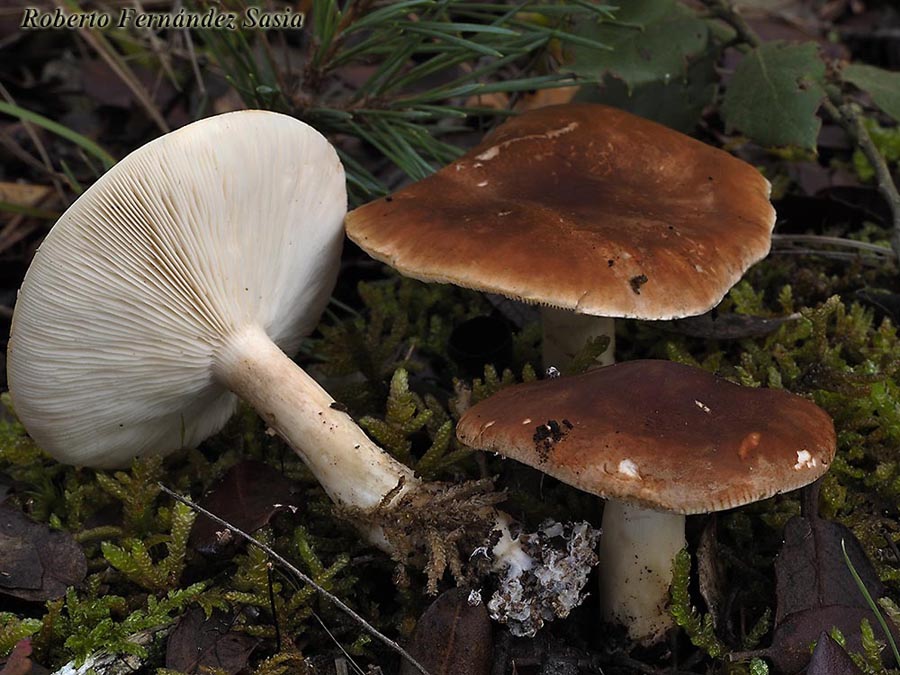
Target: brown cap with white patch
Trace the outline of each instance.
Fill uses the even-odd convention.
[[[755,168],[720,150],[655,123],[616,109],[594,104],[571,104],[532,110],[501,125],[479,145],[436,174],[351,212],[346,218],[347,235],[371,255],[411,277],[500,293],[506,296],[600,316],[665,319],[700,314],[716,304],[749,266],[768,254],[775,213],[768,200],[770,185]]]
[[[456,434],[463,443],[521,461],[582,490],[651,508],[689,514],[710,512],[739,506],[807,485],[825,473],[835,454],[836,439],[832,420],[826,412],[806,399],[781,390],[748,388],[737,385],[699,369],[667,361],[643,360],[622,363],[566,378],[555,378],[507,388],[467,410],[459,422]]]

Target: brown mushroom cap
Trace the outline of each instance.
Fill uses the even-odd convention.
[[[741,387],[700,369],[666,361],[647,360],[626,362],[594,370],[578,376],[550,379],[507,388],[470,408],[459,421],[456,434],[462,442],[518,460],[585,491],[655,509],[691,514],[732,508],[804,486],[824,474],[835,455],[836,438],[831,417],[812,402],[781,390]]]
[[[755,168],[721,151],[663,126],[616,109],[594,104],[572,104],[532,110],[503,124],[459,160],[427,178],[351,212],[346,219],[347,235],[371,255],[414,278],[500,293],[510,297],[602,316],[664,319],[703,313],[716,304],[749,266],[768,254],[775,213],[768,200],[770,185]]]

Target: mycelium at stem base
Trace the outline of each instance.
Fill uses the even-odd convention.
[[[372,516],[382,509],[388,516],[404,497],[437,488],[434,484],[421,482],[410,468],[396,460],[374,443],[316,382],[280,350],[260,328],[249,327],[227,339],[215,358],[215,379],[249,403],[272,428],[298,453],[333,501],[342,507]],[[492,511],[490,515],[493,544],[488,553],[501,584],[495,599],[494,618],[508,622],[516,635],[532,635],[555,613],[562,617],[581,601],[581,590],[594,560],[592,550],[595,536],[586,525],[574,530],[568,539],[564,538],[565,552],[551,551],[551,537],[524,534],[524,539],[510,531],[512,520],[506,513]],[[397,553],[376,517],[373,526],[362,528],[371,542],[388,553]],[[515,618],[505,614],[514,608]]]
[[[547,379],[505,388],[468,409],[457,424],[457,436],[462,442],[524,462],[572,486],[606,497],[600,552],[601,604],[605,619],[625,624],[633,638],[647,643],[662,635],[670,624],[666,603],[675,554],[684,546],[684,514],[698,514],[733,508],[807,485],[825,473],[835,454],[836,440],[832,419],[812,402],[781,390],[741,387],[705,371],[672,362],[647,360],[621,363],[576,376]]]

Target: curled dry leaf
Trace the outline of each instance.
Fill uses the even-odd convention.
[[[33,522],[18,510],[5,506],[0,506],[0,593],[29,601],[43,601],[62,597],[68,586],[80,584],[87,572],[86,559],[81,548],[68,532],[53,531],[45,524]]]

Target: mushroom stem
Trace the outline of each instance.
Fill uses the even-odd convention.
[[[221,383],[250,404],[277,433],[283,437],[305,462],[333,501],[345,507],[369,513],[382,506],[396,504],[400,496],[427,487],[410,468],[393,458],[369,438],[348,415],[333,407],[334,399],[307,374],[281,351],[260,327],[252,327],[230,337],[216,356],[215,373]],[[586,574],[576,575],[567,583],[559,583],[545,562],[536,562],[519,536],[513,536],[510,527],[512,520],[507,514],[494,510],[490,538],[497,539],[490,551],[493,571],[500,577],[500,590],[519,589],[514,615],[504,608],[495,613],[495,618],[515,625],[521,614],[541,616],[541,623],[525,622],[522,634],[532,634],[551,613],[564,617],[581,598],[580,593]],[[363,531],[371,543],[390,554],[397,553],[379,526],[369,526]]]
[[[261,329],[254,327],[232,337],[218,355],[216,374],[220,382],[251,405],[260,415],[297,453],[311,470],[332,500],[342,506],[367,511],[377,508],[388,494],[395,490],[399,496],[419,483],[412,470],[392,457],[369,438],[346,414],[332,405],[336,402],[318,383],[281,351]],[[402,480],[404,486],[396,490]]]
[[[577,313],[570,310],[547,306],[541,306],[541,315],[543,335],[542,344],[542,355],[544,367],[554,366],[564,371],[570,366],[573,359],[584,347],[589,338],[607,336],[610,340],[609,346],[597,360],[596,366],[609,365],[613,363],[615,342],[614,319]]]
[[[604,508],[599,548],[600,592],[599,599],[603,620],[627,626],[630,638],[645,643],[657,641],[674,623],[667,610],[672,572],[672,563],[677,553],[685,547],[685,515],[652,510],[609,499]]]
[[[282,352],[260,328],[253,327],[231,337],[217,355],[215,373],[220,382],[251,405],[260,415],[300,456],[333,501],[342,506],[370,512],[382,505],[389,494],[395,503],[401,495],[421,487],[422,483],[410,468],[395,459],[370,439],[351,417],[333,406],[334,400],[317,382]],[[512,519],[506,513],[496,512],[492,529],[499,531],[499,539],[491,551],[495,570],[501,572],[509,568],[520,572],[530,569],[532,559],[522,548],[518,538],[512,536],[509,527]],[[370,542],[389,553],[394,552],[381,531],[367,531]]]

